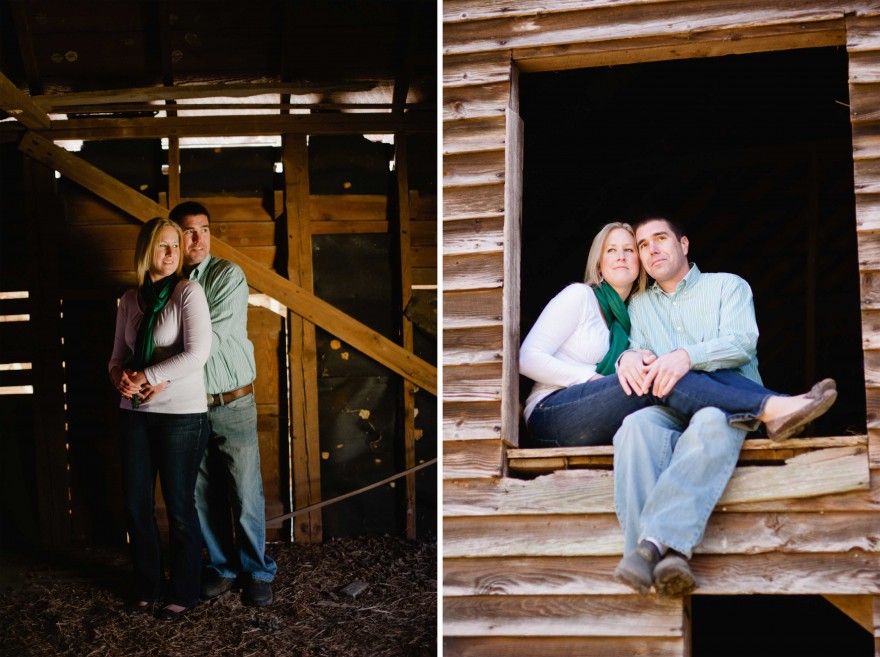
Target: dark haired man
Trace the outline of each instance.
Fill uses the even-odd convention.
[[[196,488],[196,503],[209,559],[202,587],[202,597],[206,599],[222,594],[241,578],[243,603],[254,606],[266,606],[273,600],[271,584],[278,566],[265,552],[265,507],[261,475],[256,408],[252,385],[256,374],[253,346],[247,335],[248,287],[244,273],[236,264],[210,255],[210,217],[206,208],[197,202],[184,202],[174,208],[169,215],[183,230],[183,274],[201,284],[205,291],[210,311],[213,336],[211,351],[205,369],[210,434],[207,449],[200,468]]]
[[[757,421],[730,423],[726,414],[716,408],[704,408],[688,418],[659,405],[630,414],[614,436],[615,508],[625,536],[624,557],[615,570],[615,578],[645,595],[652,585],[660,595],[683,595],[696,585],[688,561],[702,537],[710,515],[732,475],[746,432],[757,428]],[[727,370],[743,375],[735,378],[745,387],[761,381],[757,366],[756,350],[758,335],[750,286],[738,276],[722,273],[702,274],[695,264],[688,264],[689,240],[680,229],[666,218],[653,217],[637,222],[634,227],[639,257],[648,275],[656,281],[643,293],[632,298],[629,309],[632,325],[629,350],[618,359],[618,378],[627,395],[652,393],[663,398],[690,369],[712,372]],[[767,427],[782,436],[791,434],[826,411],[837,397],[832,380],[819,382],[807,396],[813,401],[787,425]]]

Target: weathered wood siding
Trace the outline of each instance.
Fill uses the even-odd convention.
[[[880,656],[878,522],[880,502],[880,219],[880,7],[873,1],[785,0],[781,2],[624,0],[525,2],[512,4],[501,0],[445,0],[444,5],[443,145],[444,507],[444,655],[686,655],[690,651],[689,603],[637,598],[610,577],[622,547],[622,535],[612,509],[610,471],[561,472],[528,482],[506,479],[506,451],[518,442],[518,305],[519,212],[517,73],[835,45],[846,46],[849,58],[869,436],[857,447],[813,457],[841,467],[842,486],[811,478],[786,491],[797,467],[815,468],[795,457],[778,479],[739,469],[693,563],[703,594],[795,593],[853,596],[849,613],[874,634]]]

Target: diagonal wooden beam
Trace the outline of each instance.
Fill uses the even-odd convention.
[[[383,365],[436,396],[437,392],[437,369],[433,366],[319,298],[264,267],[256,261],[216,237],[212,241],[212,252],[216,255],[228,259],[242,267],[251,286],[276,299],[293,312],[328,331]],[[20,141],[19,150],[52,168],[143,222],[157,216],[167,216],[167,209],[46,139],[28,132]]]
[[[26,95],[22,92],[4,75],[0,74],[0,108],[16,118],[22,124],[31,129],[49,129],[51,125],[50,117],[42,110]]]

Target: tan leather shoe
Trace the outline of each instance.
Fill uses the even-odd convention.
[[[801,409],[787,415],[765,423],[767,434],[770,439],[777,442],[785,440],[801,430],[808,424],[825,413],[833,404],[837,397],[837,390],[825,390],[818,399],[813,399]]]

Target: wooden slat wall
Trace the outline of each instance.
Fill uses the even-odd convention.
[[[873,604],[873,628],[878,627],[880,475],[880,252],[880,34],[877,4],[869,1],[789,0],[758,2],[751,0],[599,0],[587,4],[570,0],[511,3],[500,0],[444,0],[443,297],[444,357],[444,655],[684,655],[690,652],[687,604],[664,610],[662,600],[642,601],[610,578],[623,543],[612,505],[610,471],[563,471],[530,482],[505,479],[505,445],[515,445],[517,427],[508,414],[516,393],[509,374],[516,369],[519,315],[508,293],[516,290],[512,260],[517,258],[515,154],[510,151],[516,108],[516,73],[845,44],[849,50],[869,435],[863,446],[831,456],[845,461],[842,488],[831,487],[817,497],[825,483],[798,481],[806,498],[779,498],[795,471],[747,483],[750,469],[738,469],[741,498],[733,497],[714,516],[694,564],[702,592],[714,594],[793,593],[851,596],[861,611]],[[794,458],[786,468],[805,463]]]

